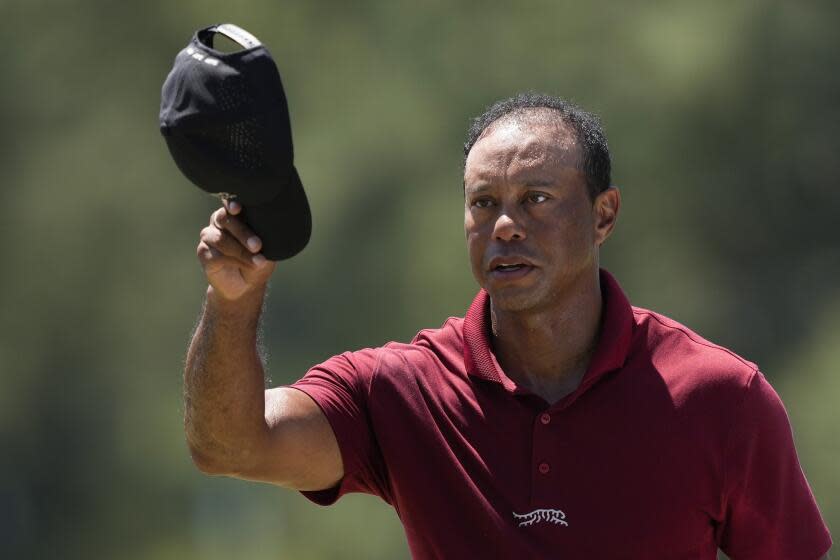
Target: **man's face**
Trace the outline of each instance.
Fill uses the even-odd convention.
[[[597,275],[599,245],[610,231],[603,232],[598,205],[590,200],[584,175],[579,169],[580,150],[573,136],[563,127],[549,123],[531,123],[526,117],[524,121],[511,120],[494,123],[489,131],[475,143],[467,159],[465,169],[465,230],[472,271],[477,281],[490,294],[495,310],[534,311],[548,307],[566,297],[575,284],[585,279],[587,274]]]

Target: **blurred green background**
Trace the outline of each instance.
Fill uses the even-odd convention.
[[[344,350],[404,339],[465,311],[476,289],[467,265],[462,226],[461,147],[469,119],[498,98],[531,88],[571,98],[602,116],[614,156],[614,180],[624,191],[623,215],[602,259],[637,305],[657,309],[759,364],[787,403],[803,467],[831,529],[840,530],[840,375],[840,258],[836,227],[840,200],[839,5],[836,1],[582,2],[405,2],[2,0],[0,11],[3,50],[0,84],[0,173],[3,245],[0,302],[0,552],[4,558],[251,559],[407,558],[405,541],[395,514],[376,498],[350,495],[333,508],[318,508],[295,493],[268,486],[202,476],[191,465],[182,434],[181,371],[186,346],[206,287],[193,249],[215,203],[185,181],[171,161],[157,127],[160,88],[175,55],[199,27],[227,20],[246,27],[270,47],[282,73],[291,110],[298,165],[315,215],[313,237],[305,253],[277,267],[264,326],[271,384],[291,383],[311,365]]]

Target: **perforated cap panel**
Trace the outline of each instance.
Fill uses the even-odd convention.
[[[305,194],[293,164],[293,150],[287,102],[277,68],[267,49],[261,45],[229,53],[215,50],[211,45],[215,26],[198,31],[188,46],[177,55],[173,68],[163,85],[160,116],[161,129],[174,160],[185,176],[197,186],[210,193],[228,193],[236,196],[246,209],[245,215],[252,220],[251,226],[263,239],[267,258],[272,244],[279,249],[273,253],[288,258],[290,250],[299,251],[309,238],[311,220]],[[306,219],[290,219],[296,212]]]

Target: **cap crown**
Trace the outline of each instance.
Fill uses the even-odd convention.
[[[197,31],[188,46],[178,53],[172,69],[163,85],[160,115],[160,126],[176,164],[188,179],[207,192],[234,195],[245,204],[260,204],[275,198],[293,178],[293,150],[287,102],[277,68],[268,50],[261,45],[229,53],[213,49],[213,39],[217,31],[217,25]]]

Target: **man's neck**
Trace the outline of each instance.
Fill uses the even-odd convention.
[[[518,385],[527,388],[550,403],[555,402],[575,390],[585,374],[598,340],[601,325],[602,297],[597,275],[594,281],[583,283],[552,306],[535,313],[507,312],[495,310],[491,301],[491,310],[494,350],[498,361],[507,376]]]

